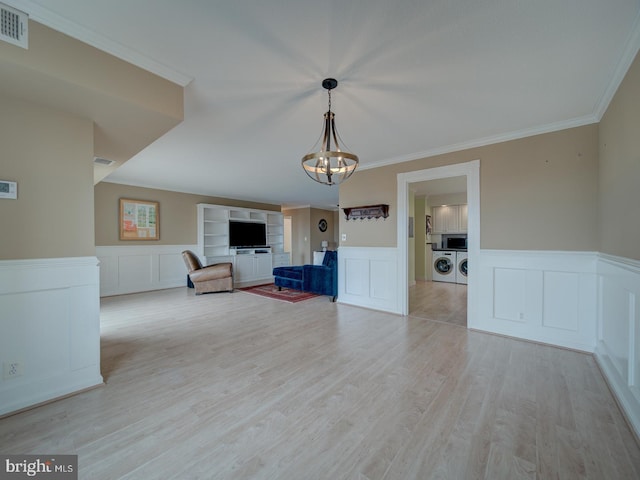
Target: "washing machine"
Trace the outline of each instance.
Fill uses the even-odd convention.
[[[461,284],[467,284],[467,262],[468,256],[467,252],[457,252],[457,258],[456,279],[456,283]]]
[[[455,251],[437,250],[433,252],[433,281],[456,283],[457,256]]]

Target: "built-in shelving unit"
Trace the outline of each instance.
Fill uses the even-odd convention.
[[[273,266],[280,266],[284,264],[289,264],[289,254],[284,252],[284,215],[280,212],[207,204],[197,204],[197,220],[198,254],[206,264],[210,264],[231,261],[234,265],[235,283],[246,284],[257,281],[263,281],[272,279],[271,273]],[[268,246],[260,248],[236,248],[230,246],[229,227],[229,221],[237,221],[261,223],[265,225]]]
[[[229,210],[222,208],[208,208],[208,206],[202,204],[198,206],[198,243],[200,254],[205,257],[211,257],[229,255]]]
[[[273,253],[284,253],[284,216],[280,213],[267,213],[267,241],[272,249]]]

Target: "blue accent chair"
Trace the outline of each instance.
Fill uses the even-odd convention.
[[[322,295],[328,295],[332,297],[332,302],[335,302],[337,295],[337,251],[327,251],[324,256],[323,265],[309,265],[277,267],[273,269],[274,281],[275,285],[281,289],[282,287],[314,293]]]

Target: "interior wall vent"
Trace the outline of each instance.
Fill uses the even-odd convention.
[[[0,39],[28,50],[28,15],[21,11],[15,9],[4,4],[0,3]]]
[[[110,166],[114,164],[116,162],[115,161],[99,157],[94,157],[94,163],[98,165],[105,166]]]

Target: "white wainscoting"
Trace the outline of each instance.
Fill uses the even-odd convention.
[[[395,313],[401,313],[398,300],[398,257],[396,248],[370,247],[339,247],[338,252],[338,301],[342,303]]]
[[[597,341],[595,356],[619,402],[636,432],[640,437],[640,309],[637,302],[640,297],[640,261],[600,254],[598,259],[597,270],[599,278]]]
[[[96,257],[67,258],[0,261],[0,415],[8,413],[75,392],[102,384],[103,380],[100,373],[99,278],[98,261]],[[21,375],[7,378],[4,371],[5,363],[18,362],[21,366]]]
[[[96,254],[100,262],[100,296],[109,296],[184,286],[187,282],[187,271],[180,252],[184,250],[196,251],[197,245],[138,245],[134,246],[96,246]]]
[[[596,264],[597,254],[590,252],[578,252],[481,250],[477,269],[470,264],[470,275],[478,275],[478,307],[469,304],[469,308],[478,308],[478,314],[468,326],[471,328],[589,352],[594,352],[596,333],[597,290]]]

